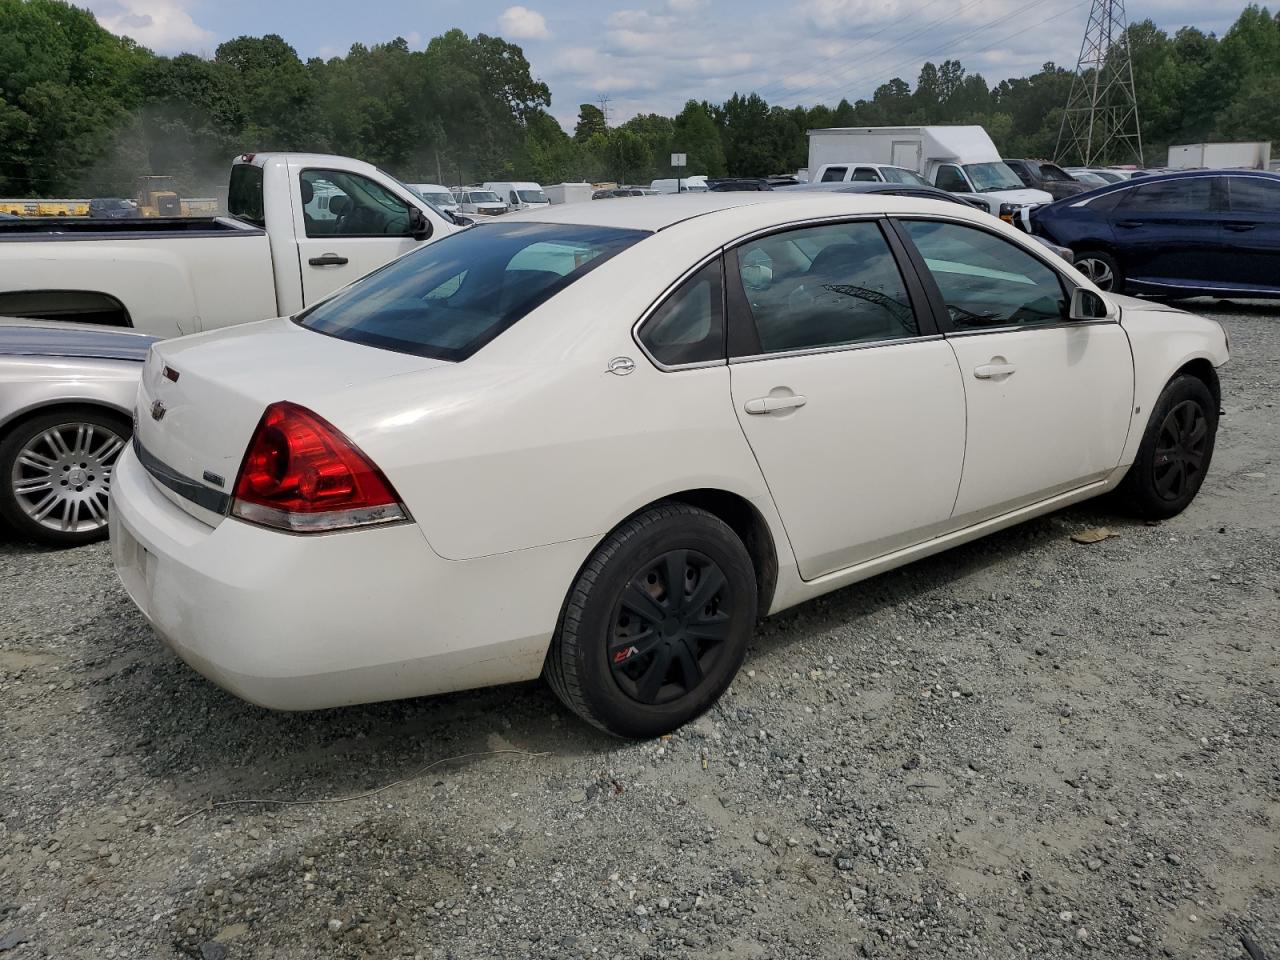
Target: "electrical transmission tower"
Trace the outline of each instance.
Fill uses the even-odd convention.
[[[1061,124],[1055,155],[1057,161],[1077,159],[1085,166],[1132,162],[1143,164],[1141,136],[1123,0],[1093,0],[1070,93]]]
[[[602,93],[598,98],[598,102],[600,103],[601,110],[605,125],[607,128],[609,119],[609,103],[611,102],[612,98]]]

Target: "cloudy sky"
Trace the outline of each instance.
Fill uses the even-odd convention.
[[[828,103],[868,96],[876,86],[897,75],[913,82],[922,62],[954,57],[992,81],[1032,72],[1048,60],[1074,67],[1090,0],[631,0],[527,0],[519,5],[483,0],[378,0],[361,4],[325,0],[87,0],[102,25],[162,53],[188,51],[210,56],[219,42],[241,34],[279,33],[305,57],[342,55],[355,41],[370,44],[402,35],[416,48],[450,27],[499,35],[523,46],[536,75],[552,88],[552,112],[571,129],[579,104],[607,96],[611,124],[641,112],[675,113],[689,98],[719,100],[736,91],[757,91],[771,103]],[[1150,17],[1167,30],[1188,24],[1222,33],[1245,2],[1186,0],[1129,0],[1130,18]]]

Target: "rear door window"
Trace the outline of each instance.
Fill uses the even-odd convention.
[[[1212,185],[1214,177],[1195,177],[1145,183],[1126,191],[1118,206],[1123,210],[1159,213],[1203,213],[1212,211]]]
[[[1280,178],[1274,179],[1258,177],[1245,177],[1237,176],[1227,178],[1230,194],[1230,208],[1232,212],[1266,213],[1275,216],[1280,216]]]
[[[843,182],[847,173],[847,167],[843,166],[835,166],[826,168],[822,176],[821,182]]]
[[[738,271],[763,354],[896,340],[919,336],[919,327],[901,274],[878,222],[862,221],[801,228],[750,241],[737,250]]]
[[[383,349],[453,361],[464,360],[545,301],[649,233],[596,226],[530,223],[496,223],[470,228],[441,239],[391,263],[300,315],[296,322],[319,333]]]

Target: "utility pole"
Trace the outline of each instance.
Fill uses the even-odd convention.
[[[1064,111],[1054,158],[1061,163],[1077,157],[1084,166],[1136,161],[1140,166],[1144,163],[1124,0],[1093,0],[1068,101]]]
[[[605,126],[608,127],[609,115],[608,105],[611,101],[611,98],[607,94],[602,94],[597,98],[600,104]]]

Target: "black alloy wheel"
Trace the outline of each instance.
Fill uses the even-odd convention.
[[[1153,465],[1155,490],[1166,502],[1176,502],[1182,499],[1189,489],[1197,488],[1202,479],[1209,443],[1209,425],[1202,407],[1194,400],[1184,400],[1170,410],[1160,426]]]
[[[715,562],[698,551],[678,548],[645,563],[629,581],[619,599],[607,650],[613,679],[629,697],[643,704],[666,704],[695,691],[711,673],[729,635],[730,588],[723,572]]]
[[[705,712],[730,685],[742,662],[756,621],[758,584],[754,562],[742,539],[720,517],[681,501],[662,501],[631,516],[605,537],[584,564],[568,592],[545,662],[544,676],[559,698],[582,719],[615,736],[643,739],[668,733]]]
[[[1117,491],[1118,496],[1131,512],[1145,519],[1168,519],[1180,513],[1194,500],[1210,468],[1218,423],[1218,399],[1203,380],[1188,374],[1179,374],[1164,388],[1153,407],[1134,461]]]

